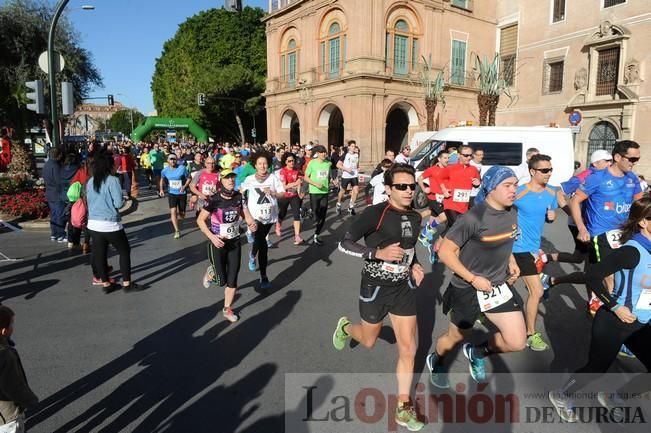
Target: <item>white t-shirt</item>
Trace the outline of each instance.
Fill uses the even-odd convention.
[[[100,220],[94,220],[90,219],[87,223],[87,229],[97,232],[113,232],[118,231],[123,229],[123,225],[119,222],[106,221]]]
[[[285,192],[284,186],[277,176],[273,175],[268,175],[266,179],[262,182],[257,179],[255,175],[250,175],[244,181],[240,187],[243,192],[247,191],[247,206],[253,218],[258,221],[264,224],[276,223],[278,216],[278,206],[276,197],[272,193]],[[272,194],[267,194],[263,191],[267,187]]]
[[[384,179],[384,171],[375,176],[371,179],[370,184],[373,188],[373,199],[372,204],[375,205],[387,201],[388,197],[385,190]]]
[[[343,165],[344,167],[352,170],[352,173],[342,170],[342,178],[349,179],[358,177],[359,155],[355,153],[347,153],[344,158]]]
[[[477,163],[472,160],[470,161],[470,165],[476,167],[481,176],[481,174],[482,164]],[[479,189],[480,188],[477,188],[473,187],[470,194],[471,197],[475,197],[478,195]]]
[[[394,162],[396,163],[409,164],[410,158],[409,158],[405,156],[401,153],[399,153],[395,158]]]
[[[528,162],[526,161],[518,165],[514,170],[518,180],[518,186],[523,185],[527,183],[531,180],[531,178],[528,167]]]

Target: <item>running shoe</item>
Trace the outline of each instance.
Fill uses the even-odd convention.
[[[266,276],[260,278],[260,289],[263,291],[269,291],[273,288],[271,283],[267,277]]]
[[[395,422],[399,425],[405,427],[410,431],[420,431],[425,425],[424,423],[418,420],[416,412],[413,406],[408,403],[404,405],[399,402],[395,412]]]
[[[230,307],[224,307],[222,311],[223,317],[227,320],[232,323],[236,322],[240,319],[238,315],[234,313]]]
[[[622,345],[619,351],[618,355],[623,357],[632,358],[636,358],[635,354],[625,345]]]
[[[53,241],[57,241],[58,238],[55,236],[50,236],[50,240]]]
[[[273,248],[274,246],[274,242],[269,239],[267,239],[266,241],[267,243],[267,247],[269,248]]]
[[[527,347],[534,351],[543,351],[548,349],[548,346],[545,341],[544,341],[540,332],[536,332],[528,337],[526,343]]]
[[[351,336],[343,329],[347,325],[351,323],[345,315],[339,319],[335,330],[333,334],[332,341],[334,346],[336,350],[344,350],[346,340]]]
[[[473,353],[473,346],[469,343],[465,343],[463,346],[463,350],[464,356],[468,359],[469,363],[469,371],[472,377],[476,382],[480,383],[486,381],[485,364],[484,359],[475,357]]]
[[[257,268],[256,259],[255,255],[249,254],[249,258],[248,265],[249,269],[251,272],[255,272]]]
[[[354,216],[356,215],[356,212],[354,208],[352,207],[351,206],[348,210],[349,215]]]
[[[100,278],[97,278],[93,277],[92,280],[92,285],[97,286],[102,286],[103,284],[103,283]],[[113,278],[109,278],[109,282],[112,284],[115,284],[116,280]]]
[[[428,247],[428,255],[430,264],[434,264],[437,263],[438,259],[437,252],[435,249],[435,246],[432,244],[431,243]]]
[[[299,210],[300,221],[303,222],[306,218],[306,211],[302,206]]]
[[[596,313],[603,304],[593,293],[588,306],[588,312],[593,318],[596,314]]]
[[[543,294],[543,298],[544,300],[548,300],[549,296],[549,291],[552,286],[551,280],[551,276],[547,274],[543,273],[540,273],[539,276],[544,290]]]
[[[620,422],[624,421],[625,411],[628,405],[621,397],[618,393],[607,393],[602,391],[597,393],[597,399],[600,405],[608,410],[610,415],[614,421]]]
[[[314,219],[314,213],[312,209],[308,209],[307,212],[307,218],[310,219]]]
[[[300,235],[296,235],[294,239],[294,245],[299,245],[303,243],[304,241]]]
[[[430,372],[430,382],[438,388],[443,389],[448,389],[450,385],[447,371],[442,365],[438,364],[439,358],[437,354],[433,352],[427,356],[426,361],[427,366]]]
[[[313,238],[313,244],[318,245],[316,246],[321,246],[325,243],[315,234]]]
[[[336,203],[336,205],[335,212],[337,216],[340,216],[342,211],[341,209],[341,205],[340,203]]]
[[[215,277],[215,273],[214,273],[212,265],[209,265],[206,270],[202,279],[203,287],[207,289],[210,287],[211,282],[213,282]]]
[[[62,237],[57,238],[57,242],[60,243],[67,243],[68,241],[68,239],[64,236]]]
[[[175,231],[174,235],[174,239],[180,239],[181,236],[180,231]]]
[[[436,232],[435,230],[431,228],[429,224],[426,224],[421,231],[419,235],[418,239],[424,247],[428,248],[433,240],[434,235]]]
[[[561,390],[553,390],[549,392],[548,397],[550,401],[554,407],[559,416],[566,422],[573,423],[577,421],[577,416],[574,408],[574,404],[572,400]]]
[[[278,221],[275,226],[275,232],[276,236],[281,237],[281,225]]]
[[[252,244],[254,242],[254,238],[253,233],[249,230],[246,231],[247,242],[250,244]]]

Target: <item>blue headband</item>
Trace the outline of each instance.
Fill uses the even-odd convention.
[[[475,199],[474,203],[477,204],[485,201],[487,195],[497,187],[500,183],[509,178],[513,177],[517,177],[515,173],[511,168],[503,166],[492,166],[483,176],[479,192]]]

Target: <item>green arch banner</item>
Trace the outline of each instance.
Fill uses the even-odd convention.
[[[202,128],[191,118],[178,118],[156,117],[146,117],[143,123],[138,126],[131,134],[131,138],[134,143],[141,141],[150,131],[154,130],[181,129],[185,129],[196,138],[197,141],[201,143],[208,143],[208,132]]]

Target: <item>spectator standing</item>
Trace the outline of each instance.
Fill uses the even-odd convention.
[[[43,175],[46,191],[46,198],[50,211],[50,225],[51,233],[50,240],[57,241],[62,243],[67,242],[65,231],[65,205],[62,199],[61,170],[62,154],[59,148],[51,148],[48,159],[45,163],[43,169]]]

